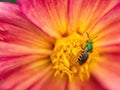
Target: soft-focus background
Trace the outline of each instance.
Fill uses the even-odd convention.
[[[16,3],[16,0],[0,0],[0,2],[4,2],[2,1],[6,2],[9,2]]]

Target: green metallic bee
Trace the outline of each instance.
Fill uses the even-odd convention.
[[[84,48],[83,47],[83,51],[81,55],[79,56],[78,61],[80,65],[83,65],[87,60],[89,56],[89,53],[91,53],[93,48],[93,39],[97,38],[95,37],[92,39],[91,40],[88,33],[86,33],[88,37],[88,41],[87,39],[86,44]]]

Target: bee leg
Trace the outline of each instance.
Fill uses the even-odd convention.
[[[92,53],[93,51],[94,50],[89,51]]]
[[[83,51],[85,49],[81,46],[79,46],[82,48]]]

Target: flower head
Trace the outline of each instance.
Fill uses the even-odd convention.
[[[0,1],[0,90],[62,90],[120,90],[119,86],[120,80],[119,76],[120,74],[119,68],[120,58],[120,0],[59,0],[18,0],[18,4],[4,3]]]

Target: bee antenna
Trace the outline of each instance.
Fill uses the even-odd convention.
[[[86,32],[88,38],[90,39],[89,34]]]
[[[90,40],[93,40],[99,36],[96,36],[92,39]]]
[[[87,36],[91,41],[98,37],[99,36],[96,36],[92,39],[90,39],[90,37],[88,33],[86,31]]]

